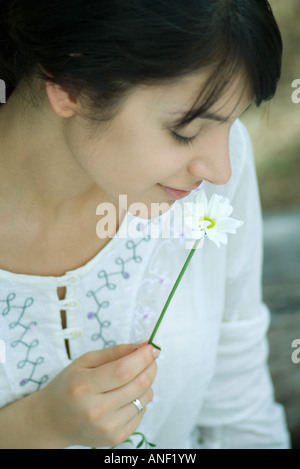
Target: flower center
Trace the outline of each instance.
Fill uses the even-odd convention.
[[[203,220],[211,222],[209,223],[211,224],[207,226],[207,229],[210,229],[214,227],[216,223],[216,221],[206,216],[205,216],[201,218],[200,217],[199,222],[203,221]]]

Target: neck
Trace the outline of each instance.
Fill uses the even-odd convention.
[[[5,199],[16,205],[22,210],[30,209],[50,218],[69,215],[84,206],[88,202],[104,195],[88,176],[67,146],[66,131],[69,121],[56,115],[48,102],[39,108],[29,105],[23,112],[21,109],[19,96],[15,91],[4,106],[0,107],[0,193]]]

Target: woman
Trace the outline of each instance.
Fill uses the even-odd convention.
[[[249,135],[238,119],[253,101],[257,105],[273,97],[280,74],[282,41],[270,7],[266,0],[162,1],[144,0],[72,1],[37,2],[33,0],[2,0],[1,77],[6,83],[7,101],[0,109],[1,245],[0,249],[1,303],[1,338],[6,343],[6,360],[1,369],[0,445],[4,448],[137,447],[142,436],[143,447],[172,448],[285,448],[289,446],[282,408],[273,401],[273,392],[266,363],[268,313],[261,301],[260,283],[261,261],[261,216]],[[235,216],[246,224],[221,250],[208,244],[196,253],[171,304],[157,336],[162,352],[146,342],[187,255],[181,238],[133,237],[127,233],[128,222],[137,220],[156,225],[180,203],[189,201],[195,188],[230,198]],[[134,213],[135,204],[145,207],[145,213]],[[114,208],[107,220],[104,207]],[[153,204],[164,204],[156,213]]]

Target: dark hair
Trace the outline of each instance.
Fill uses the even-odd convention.
[[[186,74],[198,71],[206,65],[212,65],[214,70],[201,93],[200,109],[193,108],[178,124],[187,123],[202,111],[208,109],[222,93],[240,66],[245,65],[249,84],[252,86],[255,103],[259,106],[261,102],[272,98],[275,93],[281,70],[282,44],[281,36],[269,4],[267,0],[70,0],[0,0],[0,11],[3,24],[0,35],[0,76],[7,84],[7,98],[22,80],[30,81],[33,76],[53,81],[68,89],[73,96],[87,97],[91,111],[112,111],[135,85],[144,84],[149,85],[172,81]]]

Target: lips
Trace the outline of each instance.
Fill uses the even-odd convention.
[[[191,190],[186,191],[172,188],[165,186],[159,184],[166,194],[170,196],[172,199],[177,200],[183,198],[187,196],[191,193]]]

